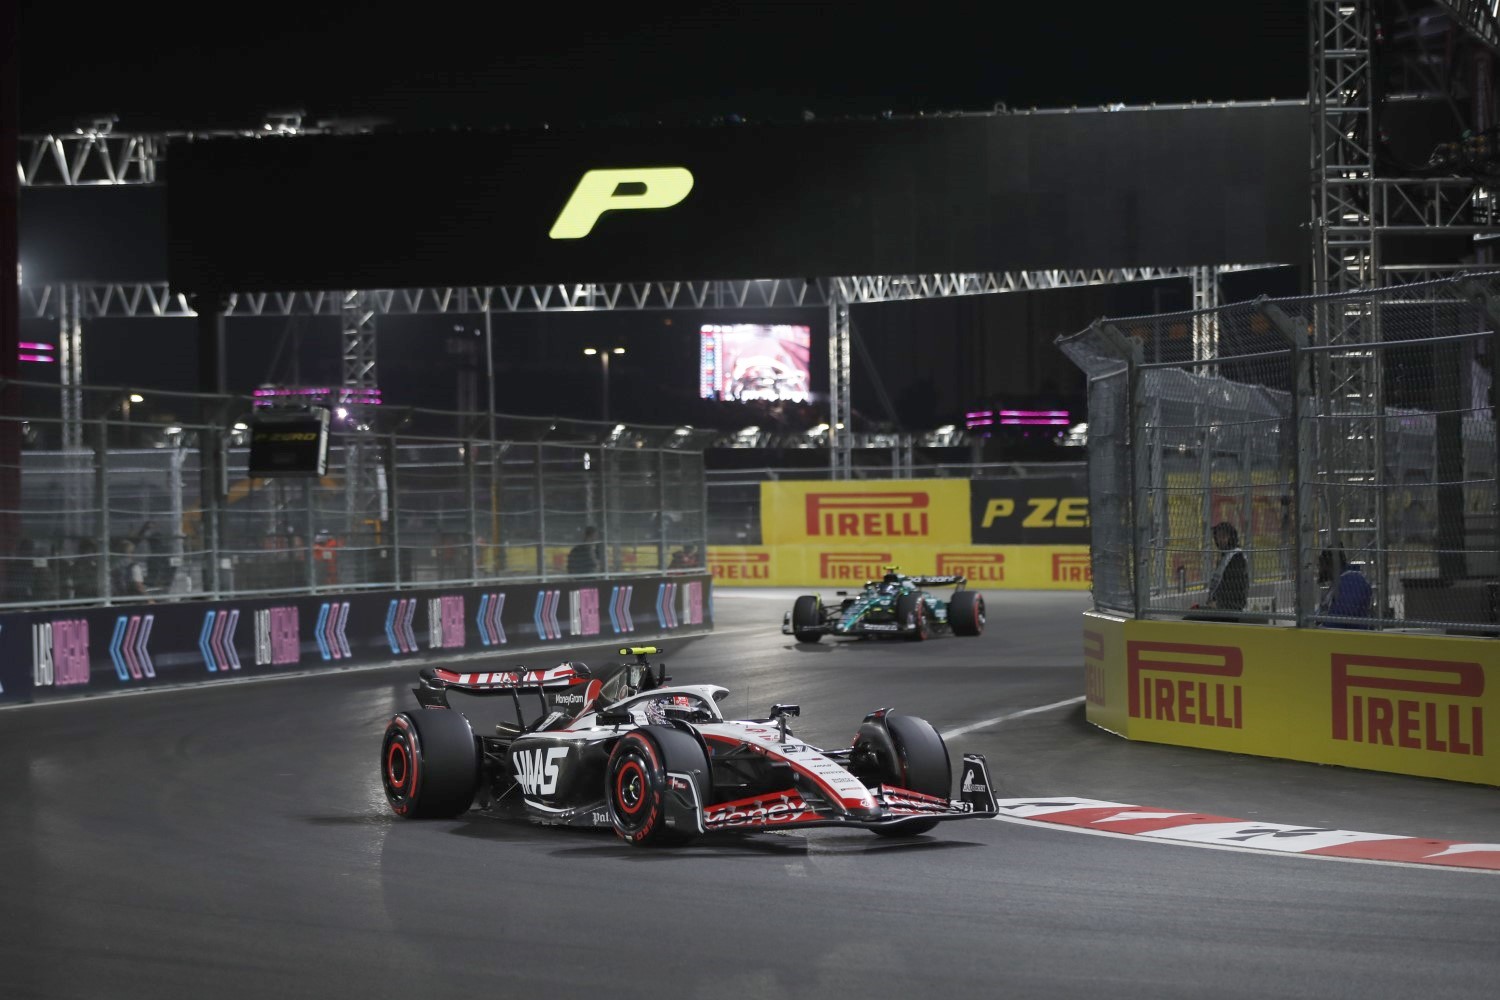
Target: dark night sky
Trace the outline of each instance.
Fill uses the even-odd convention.
[[[986,109],[1001,101],[1015,107],[1302,97],[1306,90],[1306,0],[1270,0],[1233,4],[1163,0],[1153,4],[733,3],[615,5],[402,3],[376,2],[341,8],[279,0],[228,6],[197,4],[167,15],[140,5],[75,5],[46,0],[20,0],[22,129],[61,127],[91,112],[112,112],[134,125],[257,124],[265,110],[301,106],[313,117],[375,115],[405,126],[594,123],[735,112],[752,117],[792,117],[807,109],[824,116],[894,111]]]
[[[719,3],[606,7],[373,3],[330,9],[275,0],[244,6],[199,4],[169,14],[143,13],[138,4],[87,9],[53,0],[20,0],[21,131],[56,131],[97,113],[118,114],[120,130],[255,126],[267,111],[301,108],[310,124],[333,118],[369,118],[406,128],[701,122],[732,114],[756,120],[991,108],[1301,98],[1307,90],[1306,0],[1224,4],[1168,0],[1153,4],[973,4]],[[1075,387],[1069,366],[1052,358],[1051,338],[1102,313],[1184,307],[1184,290],[1176,283],[1156,289],[1048,293],[900,307],[862,307],[854,313],[890,395],[913,420],[944,416],[979,394]],[[550,404],[534,387],[565,376],[598,380],[577,352],[586,341],[613,338],[630,343],[632,361],[617,368],[611,394],[623,406],[669,384],[637,418],[673,422],[693,408],[693,333],[700,321],[726,321],[727,316],[630,314],[580,317],[512,317],[496,323],[502,410],[531,413]],[[191,324],[155,321],[89,332],[87,380],[106,384],[182,385],[191,378]],[[381,381],[388,394],[432,406],[453,406],[457,376],[445,348],[453,322],[390,322],[381,328]],[[304,376],[337,377],[336,325],[306,320],[230,328],[235,389],[289,374],[286,350],[273,371],[277,343],[300,333]],[[1040,359],[1018,366],[991,357],[995,384],[973,374],[974,342],[1015,341],[1015,356]],[[937,331],[955,347],[914,367],[903,345]],[[587,417],[598,396],[589,388],[553,394],[556,409]],[[821,333],[821,311],[775,316],[736,315],[736,321],[807,322]],[[879,409],[857,366],[856,408]],[[1016,385],[1017,367],[1038,384]],[[161,356],[183,357],[183,364],[161,366]],[[141,351],[147,337],[162,350]]]

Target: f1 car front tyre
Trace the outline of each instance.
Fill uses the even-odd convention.
[[[925,603],[918,594],[904,594],[899,597],[896,608],[896,620],[901,625],[911,624],[911,631],[904,633],[907,638],[916,641],[926,640],[929,634]]]
[[[977,636],[983,633],[985,622],[985,603],[982,595],[977,592],[964,590],[955,593],[949,605],[948,617],[955,634],[962,636]]]
[[[663,727],[646,727],[625,734],[613,747],[606,770],[606,798],[613,828],[619,837],[638,846],[682,844],[701,828],[701,810],[709,787],[707,755],[694,737],[680,730]],[[690,775],[695,794],[688,788],[684,796],[671,789],[669,773]]]
[[[472,803],[479,784],[479,753],[472,729],[466,717],[454,710],[432,709],[395,715],[387,726],[381,746],[381,775],[387,802],[396,814],[409,818],[449,818],[466,811]]]
[[[873,754],[876,760],[879,780],[883,783],[947,799],[951,790],[951,766],[946,746],[941,736],[930,723],[920,717],[887,713],[881,721],[862,723],[856,742],[856,753],[865,750]],[[937,820],[917,820],[887,827],[872,827],[873,832],[883,836],[909,836],[925,833],[936,825]]]
[[[819,598],[814,595],[800,596],[795,601],[791,618],[794,635],[797,641],[815,643],[819,641],[822,635],[821,628],[822,624]]]

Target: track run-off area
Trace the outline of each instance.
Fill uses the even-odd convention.
[[[864,714],[882,706],[925,717],[947,738],[950,754],[985,753],[1005,808],[1001,819],[952,822],[907,841],[836,829],[706,838],[682,849],[634,849],[607,832],[541,828],[508,811],[473,811],[453,821],[404,821],[386,807],[376,766],[382,730],[391,713],[414,707],[415,665],[342,670],[3,709],[0,722],[0,991],[7,997],[415,997],[461,995],[600,997],[1257,997],[1489,997],[1500,979],[1500,880],[1483,867],[1500,834],[1497,789],[1125,741],[1084,721],[1080,624],[1086,593],[988,592],[988,630],[979,638],[799,644],[779,630],[792,590],[717,590],[714,634],[659,643],[674,681],[726,685],[725,714],[763,718],[774,702],[799,704],[795,733],[815,745],[846,746]],[[492,667],[615,660],[614,643],[491,656]],[[463,704],[479,729],[498,707]],[[1411,841],[1411,856],[1380,859],[1393,841]]]

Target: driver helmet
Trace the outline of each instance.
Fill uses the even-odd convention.
[[[645,714],[651,725],[669,725],[671,719],[675,718],[690,722],[699,720],[700,709],[694,704],[694,700],[684,695],[673,695],[653,699],[645,705]]]

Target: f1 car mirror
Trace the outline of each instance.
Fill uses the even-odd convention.
[[[770,716],[771,720],[777,723],[782,743],[787,743],[789,733],[787,723],[787,718],[800,716],[800,706],[793,704],[777,704],[773,705]]]
[[[605,708],[597,712],[596,719],[599,726],[617,726],[629,724],[631,720],[631,715],[627,709],[619,708]]]

